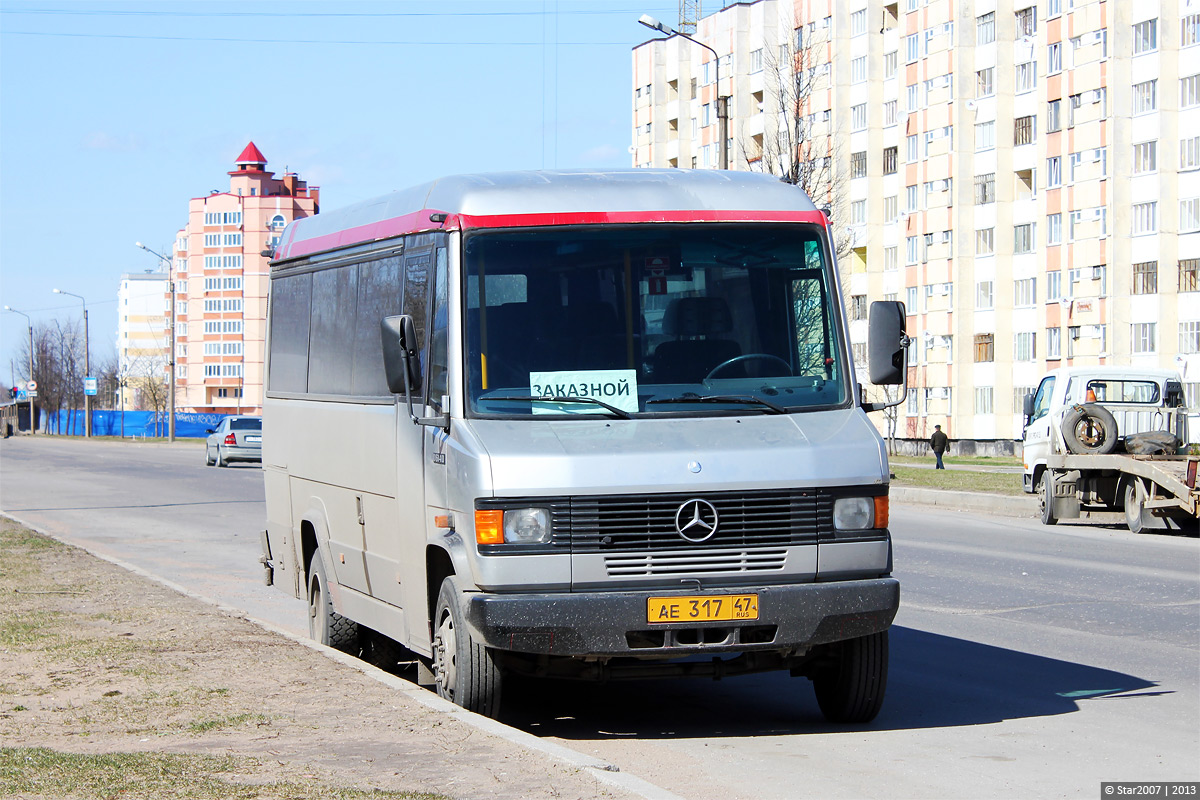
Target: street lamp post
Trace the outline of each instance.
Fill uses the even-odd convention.
[[[90,364],[90,343],[88,313],[86,306],[86,299],[80,295],[55,288],[52,292],[79,298],[83,306],[83,317],[85,329],[85,381],[91,377]],[[91,401],[85,384],[84,398],[85,404],[85,423],[84,428],[85,438],[91,438]]]
[[[175,442],[176,376],[176,307],[175,286],[172,261],[166,257],[147,247],[140,242],[135,242],[135,246],[157,257],[167,267],[168,283],[170,298],[170,338],[168,360],[169,376],[168,399],[169,410],[168,419],[168,442]]]
[[[29,338],[29,365],[28,382],[34,382],[33,363],[33,331],[31,319],[29,315],[5,305],[3,310],[19,314],[27,319]],[[30,393],[28,398],[30,405],[30,431],[31,435],[36,432],[36,428],[33,393]]]
[[[686,34],[671,28],[650,15],[643,15],[639,18],[638,23],[655,30],[667,34],[668,38],[672,36],[679,36],[692,42],[708,50],[714,56],[715,84],[716,88],[720,163],[720,169],[728,170],[728,131],[727,98],[721,95],[719,66],[720,58],[715,49]]]

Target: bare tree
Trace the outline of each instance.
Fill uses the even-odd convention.
[[[166,409],[168,398],[168,383],[162,357],[146,356],[139,356],[129,362],[125,373],[126,385],[135,389],[136,403],[140,409],[155,411],[155,435],[158,435],[159,421]]]
[[[839,171],[844,155],[841,143],[845,138],[827,126],[825,112],[829,110],[815,104],[816,94],[829,88],[829,65],[821,56],[826,40],[809,36],[798,42],[805,28],[797,20],[794,35],[775,51],[763,48],[764,107],[770,110],[768,120],[774,119],[776,128],[748,138],[739,134],[747,169],[776,175],[786,182],[800,186],[816,204],[829,212],[835,254],[841,261],[849,256],[854,245],[843,221],[849,218],[846,176]]]

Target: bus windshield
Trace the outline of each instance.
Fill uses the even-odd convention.
[[[824,240],[817,225],[708,223],[536,228],[472,233],[464,241],[468,410],[475,416],[599,415],[608,416],[782,413],[846,404],[850,397]]]

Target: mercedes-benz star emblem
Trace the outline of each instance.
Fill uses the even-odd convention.
[[[691,542],[697,543],[706,541],[714,535],[718,526],[718,513],[711,502],[701,499],[690,499],[682,504],[677,511],[675,518],[676,527],[682,538]]]

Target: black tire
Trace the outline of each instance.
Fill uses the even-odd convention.
[[[1038,486],[1038,492],[1041,521],[1045,525],[1054,525],[1058,522],[1058,518],[1054,516],[1052,503],[1053,491],[1053,473],[1048,469],[1043,471]]]
[[[1076,454],[1106,454],[1112,452],[1117,443],[1118,432],[1115,417],[1105,408],[1097,404],[1075,405],[1065,413],[1061,425],[1064,440],[1069,451]]]
[[[465,625],[461,594],[454,579],[452,575],[443,581],[439,592],[433,626],[433,668],[437,693],[442,697],[468,710],[494,718],[499,714],[502,682],[501,671],[490,651],[473,639]]]
[[[837,665],[819,673],[812,679],[819,706],[827,721],[837,723],[867,723],[874,719],[881,709],[886,691],[888,668],[888,632],[884,631],[830,645],[836,654]]]
[[[1144,509],[1147,494],[1145,486],[1139,478],[1131,478],[1124,483],[1124,512],[1126,524],[1131,533],[1138,534],[1145,530]]]
[[[310,561],[308,573],[309,629],[311,639],[341,651],[355,655],[359,653],[359,633],[357,623],[337,613],[334,609],[329,592],[325,570],[319,552],[315,552]]]
[[[361,658],[374,666],[384,670],[394,672],[398,671],[400,661],[416,661],[416,655],[399,643],[384,634],[360,626],[360,639],[362,647]]]

